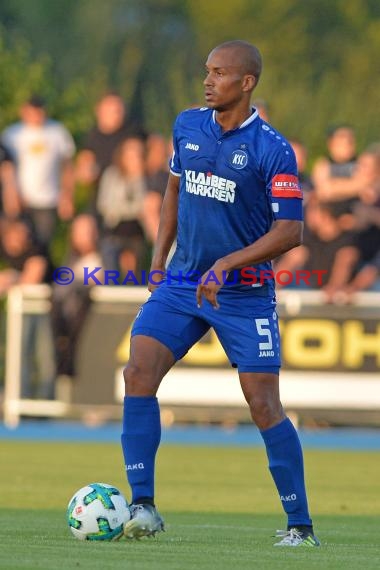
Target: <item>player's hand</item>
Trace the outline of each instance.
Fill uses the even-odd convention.
[[[216,262],[201,278],[201,282],[198,284],[196,292],[196,298],[198,307],[201,307],[203,297],[209,302],[210,302],[215,309],[219,309],[219,305],[217,299],[217,294],[221,287],[222,287],[227,276],[226,271]]]
[[[160,285],[160,281],[164,278],[165,273],[165,269],[161,267],[153,266],[152,265],[149,272],[148,285],[148,290],[151,294]],[[162,275],[162,277],[159,276]]]

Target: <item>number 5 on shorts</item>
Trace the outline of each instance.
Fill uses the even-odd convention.
[[[272,350],[273,345],[271,331],[269,327],[269,319],[265,318],[260,319],[255,319],[255,322],[258,335],[262,337],[266,337],[267,342],[259,342],[259,350]]]

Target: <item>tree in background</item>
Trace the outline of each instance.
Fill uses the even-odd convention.
[[[34,92],[45,92],[48,88],[48,62],[46,58],[42,56],[36,60],[31,60],[30,51],[27,42],[23,41],[11,48],[6,45],[4,34],[0,28],[0,129],[12,122],[17,115],[19,106]]]
[[[236,0],[232,3],[215,0],[188,0],[189,14],[192,25],[197,34],[196,44],[200,52],[207,53],[211,46],[234,37],[241,37],[259,46],[264,58],[264,71],[256,94],[268,101],[271,109],[271,118],[275,126],[289,136],[297,136],[306,141],[313,154],[323,149],[325,128],[333,123],[350,122],[356,128],[361,144],[378,139],[380,122],[376,109],[380,84],[380,3],[376,0],[293,0]]]
[[[380,82],[380,3],[376,0],[276,0],[233,0],[110,0],[2,0],[0,7],[0,20],[3,26],[3,47],[7,56],[0,52],[0,102],[5,111],[5,121],[14,112],[25,91],[40,81],[48,92],[53,112],[78,136],[90,126],[94,102],[108,86],[119,90],[133,114],[144,118],[146,129],[169,134],[174,115],[184,107],[203,103],[202,70],[206,56],[213,46],[228,39],[241,38],[257,44],[264,56],[264,72],[256,94],[269,102],[273,124],[286,135],[304,139],[311,150],[311,157],[323,150],[325,129],[330,123],[350,122],[357,130],[360,146],[379,137],[380,118],[376,111]],[[12,58],[20,71],[15,71]]]

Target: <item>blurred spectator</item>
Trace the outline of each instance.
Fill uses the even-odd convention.
[[[347,241],[346,232],[340,225],[339,220],[332,215],[328,207],[318,201],[316,196],[311,196],[305,215],[305,224],[303,244],[281,257],[275,264],[275,271],[287,270],[292,272],[299,268],[308,271],[309,279],[307,286],[328,291],[331,288],[338,287],[351,277],[351,268],[356,258],[356,253],[351,243]],[[322,285],[319,281],[318,273],[312,273],[316,270],[326,272],[322,275]],[[344,272],[348,270],[349,274],[345,276]]]
[[[89,186],[93,186],[93,194],[92,199],[93,205],[96,201],[97,184],[101,176],[107,167],[111,165],[116,150],[125,139],[131,137],[135,137],[145,139],[145,134],[142,126],[134,123],[131,118],[127,118],[125,105],[120,95],[114,92],[108,92],[99,100],[95,108],[95,112],[96,124],[85,136],[81,150],[77,158],[77,178],[79,182]]]
[[[0,272],[0,294],[4,295],[15,285],[49,283],[52,272],[52,267],[46,252],[41,245],[34,242],[32,232],[27,223],[21,220],[0,220],[0,257],[5,267]],[[54,395],[55,371],[55,364],[50,315],[46,314],[23,314],[22,327],[22,360],[21,383],[21,398],[41,398],[52,399]]]
[[[16,173],[14,163],[12,157],[3,144],[0,143],[0,215],[4,214],[6,217],[13,218],[17,217],[20,213],[21,209],[21,204],[17,186]]]
[[[337,302],[342,303],[346,303],[351,301],[355,293],[359,292],[359,291],[372,289],[379,290],[380,282],[380,250],[375,256],[364,265],[360,269],[350,283],[345,287],[337,291],[333,298]]]
[[[305,213],[305,226],[303,246],[292,251],[281,262],[281,266],[285,262],[290,266],[297,265],[310,271],[315,270],[327,270],[323,280],[325,293],[329,299],[331,291],[352,277],[352,266],[355,262],[356,254],[353,244],[355,236],[354,206],[358,201],[358,184],[354,176],[356,160],[356,146],[355,133],[351,127],[343,125],[329,129],[327,140],[328,155],[317,160],[312,171],[312,183],[315,189],[307,202],[308,206]],[[316,273],[310,280],[312,286],[319,286]]]
[[[98,233],[96,219],[88,214],[81,214],[74,219],[70,228],[70,242],[68,255],[65,264],[73,270],[75,278],[72,283],[65,285],[54,284],[52,300],[52,315],[57,364],[57,375],[75,376],[75,364],[76,348],[79,341],[82,328],[91,303],[90,296],[90,286],[95,285],[94,281],[90,279],[88,287],[84,281],[84,268],[88,268],[89,273],[97,267],[102,267],[102,260],[98,248]],[[102,280],[102,270],[96,273],[97,279]]]
[[[169,171],[168,164],[168,145],[166,139],[162,136],[158,134],[152,134],[148,136],[146,144],[146,162],[147,184],[148,190],[145,198],[144,209],[145,228],[148,237],[151,243],[155,243],[159,224],[161,207],[167,184]]]
[[[120,145],[115,156],[114,163],[105,170],[100,180],[97,204],[97,211],[101,219],[102,229],[101,251],[106,269],[121,269],[124,275],[128,270],[135,272],[140,267],[145,252],[144,215],[144,203],[147,187],[145,173],[145,151],[144,144],[139,138],[128,138]]]
[[[168,179],[169,167],[169,161],[168,142],[161,134],[152,134],[148,136],[146,143],[146,171],[149,188],[163,197],[166,189]]]
[[[354,131],[351,127],[342,125],[328,130],[327,142],[328,156],[318,159],[315,164],[312,171],[312,178],[316,193],[319,200],[329,205],[331,214],[335,217],[352,212],[352,208],[357,200],[358,187],[351,180],[354,173],[356,161],[356,140]]]
[[[289,141],[292,147],[295,154],[297,164],[298,172],[298,176],[301,187],[303,191],[304,204],[306,207],[311,192],[313,189],[313,184],[311,178],[306,171],[307,166],[308,152],[306,146],[299,140],[295,138],[291,138]]]
[[[341,279],[338,285],[330,288],[329,293],[330,299],[337,302],[349,301],[354,292],[373,287],[377,280],[380,268],[380,143],[375,143],[369,147],[359,156],[355,176],[361,183],[359,194],[360,202],[354,207],[354,228],[357,232],[354,239],[353,244],[356,255],[353,259],[345,259],[348,266],[342,268],[345,280]],[[354,269],[356,270],[353,279],[348,279]]]
[[[41,244],[48,247],[54,235],[58,213],[59,217],[64,220],[68,220],[73,214],[73,192],[74,182],[72,160],[75,150],[73,139],[67,130],[61,123],[48,119],[44,102],[40,97],[34,96],[20,108],[21,121],[10,126],[3,132],[3,142],[15,160],[18,183],[23,210],[30,219],[34,229],[36,237]]]
[[[270,122],[268,106],[265,100],[261,99],[254,99],[252,102],[253,107],[257,110],[259,115],[264,121],[269,122]]]

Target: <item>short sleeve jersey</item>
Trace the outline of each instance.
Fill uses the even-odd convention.
[[[249,246],[269,231],[274,220],[286,219],[302,221],[302,193],[299,186],[295,156],[290,144],[271,126],[260,118],[256,110],[239,128],[224,132],[216,120],[216,112],[207,108],[186,110],[178,116],[174,126],[173,139],[174,150],[170,165],[171,174],[180,177],[178,217],[177,248],[169,267],[171,274],[189,274],[193,272],[195,281],[221,257]],[[270,261],[255,265],[256,271],[272,269]]]

